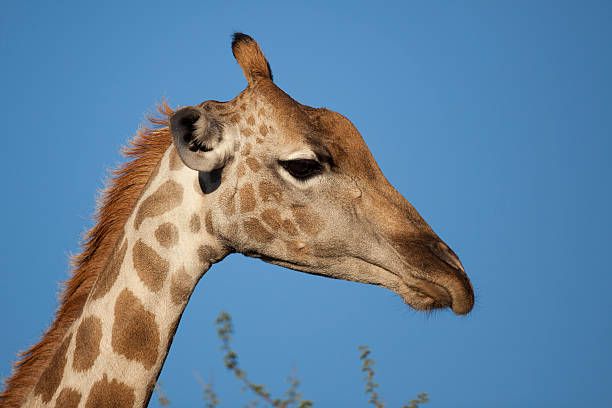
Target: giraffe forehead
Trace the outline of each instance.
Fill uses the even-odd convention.
[[[323,108],[315,108],[301,104],[292,98],[271,82],[267,82],[254,89],[253,93],[258,93],[258,102],[267,112],[266,119],[272,123],[278,129],[276,143],[278,148],[285,148],[287,156],[313,155],[329,159],[341,170],[357,178],[375,180],[381,178],[382,174],[360,133],[348,119],[339,113]]]
[[[215,120],[225,124],[237,124],[243,137],[252,141],[256,138],[256,143],[265,145],[283,160],[293,156],[314,156],[329,160],[341,171],[355,178],[377,183],[384,177],[363,139],[355,127],[347,118],[340,114],[325,108],[315,108],[299,103],[270,81],[260,81],[256,84],[248,87],[232,100],[227,102],[207,101],[200,104]],[[252,156],[249,163],[252,167],[258,168]],[[253,155],[249,149],[248,154]]]
[[[317,110],[309,107],[307,111],[316,131],[309,135],[309,144],[319,150],[320,155],[322,150],[330,155],[335,165],[344,172],[356,178],[362,179],[377,180],[384,177],[361,135],[352,123],[345,117],[339,113],[322,108]]]

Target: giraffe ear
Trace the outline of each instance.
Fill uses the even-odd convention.
[[[233,155],[235,139],[229,132],[224,132],[223,125],[209,117],[201,107],[184,107],[173,113],[169,119],[169,126],[177,152],[186,166],[192,169],[202,172],[208,172],[223,167]]]
[[[269,64],[259,46],[252,37],[245,34],[237,32],[233,34],[232,48],[232,52],[239,65],[240,65],[249,84],[254,83],[257,79],[262,78],[273,80],[272,72]]]

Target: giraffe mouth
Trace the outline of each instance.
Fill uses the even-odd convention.
[[[400,290],[396,291],[400,295],[407,304],[416,309],[425,311],[444,308],[450,308],[455,314],[462,315],[469,313],[473,307],[474,301],[473,291],[470,285],[465,283],[460,277],[450,276],[443,279],[438,278],[434,281],[409,274],[409,277],[400,278]]]
[[[451,295],[447,289],[440,285],[423,279],[418,279],[418,282],[404,283],[405,289],[400,293],[405,303],[417,310],[427,311],[437,309],[452,308],[453,304]]]
[[[367,264],[378,277],[378,281],[366,282],[384,287],[400,295],[406,304],[416,310],[423,311],[430,311],[436,309],[450,308],[456,314],[462,315],[468,313],[473,308],[473,292],[467,278],[461,279],[462,270],[455,273],[430,277],[428,273],[414,268],[404,263],[395,265],[391,269],[382,264],[363,258],[358,259]]]
[[[390,289],[401,295],[404,301],[414,309],[426,311],[435,309],[450,308],[455,314],[462,315],[469,313],[472,309],[474,304],[474,296],[473,289],[465,271],[458,258],[443,242],[438,239],[431,242],[427,240],[401,239],[395,241],[392,247],[394,252],[401,262],[392,264],[392,268],[388,269],[383,265],[375,265],[391,274],[395,275],[398,281],[395,287]]]

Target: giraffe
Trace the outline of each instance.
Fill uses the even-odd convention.
[[[344,116],[324,108],[314,108],[300,104],[274,84],[270,66],[257,43],[248,35],[235,33],[231,49],[248,82],[246,89],[228,103],[211,100],[174,111],[163,102],[159,117],[150,119],[155,126],[141,129],[124,152],[131,160],[115,171],[102,197],[95,224],[83,244],[83,251],[73,259],[74,273],[66,284],[54,322],[38,344],[22,354],[0,397],[2,407],[146,407],[185,307],[200,278],[215,263],[234,252],[307,273],[382,286],[398,294],[406,304],[419,311],[450,307],[456,314],[466,314],[473,308],[473,288],[458,258],[409,203],[384,177],[356,128]]]

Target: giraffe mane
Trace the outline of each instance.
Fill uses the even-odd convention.
[[[80,316],[89,294],[122,232],[124,226],[151,175],[164,153],[173,141],[167,126],[168,116],[174,112],[164,101],[157,108],[159,115],[148,115],[149,126],[140,128],[136,134],[121,150],[122,155],[130,160],[112,170],[98,199],[96,210],[93,217],[95,224],[83,237],[81,243],[81,253],[72,256],[71,263],[72,276],[62,284],[63,289],[59,299],[59,306],[56,312],[54,321],[38,343],[18,355],[18,359],[13,365],[13,374],[4,381],[5,388],[0,397],[0,405],[6,408],[18,407],[35,385],[71,326]]]

